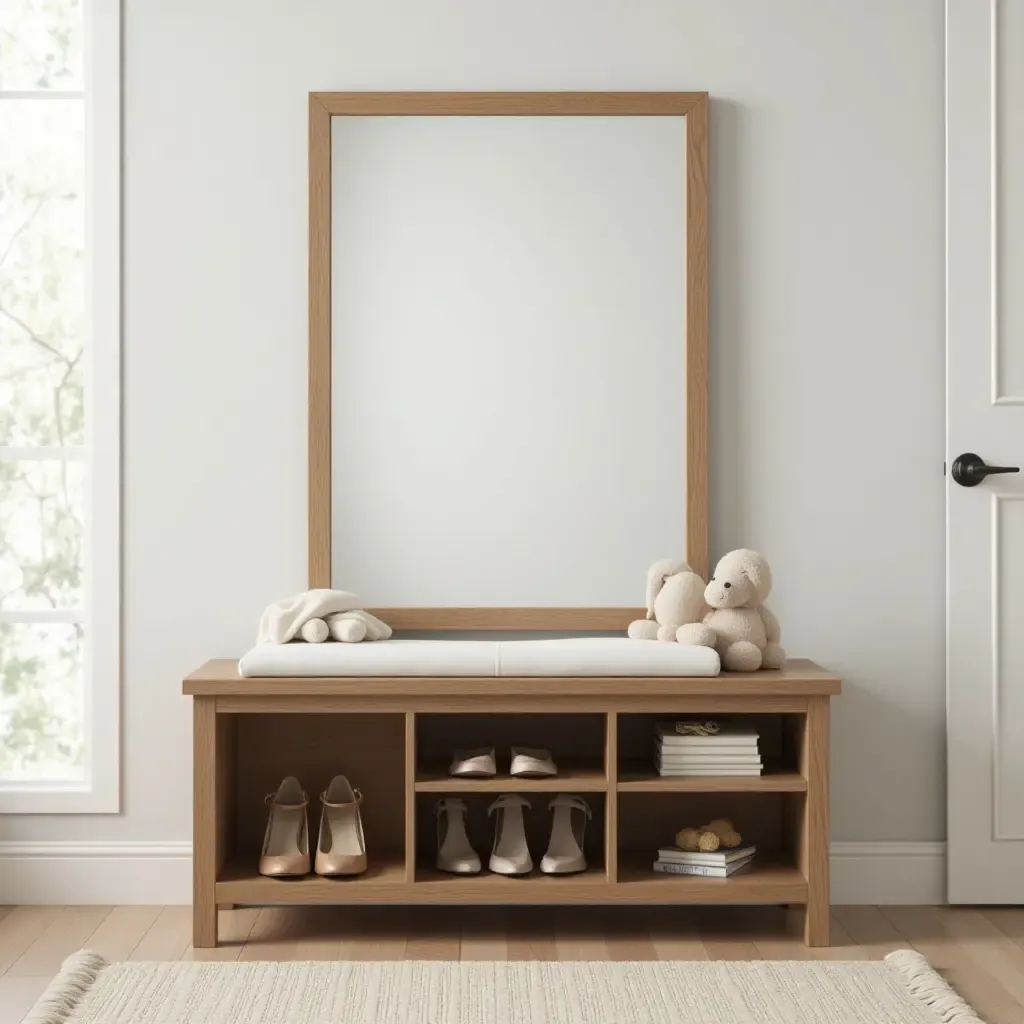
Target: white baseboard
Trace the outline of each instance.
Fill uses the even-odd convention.
[[[0,842],[0,904],[181,905],[191,903],[192,867],[190,842],[138,843],[46,843]],[[945,844],[940,842],[834,842],[831,847],[831,896],[833,904],[942,904],[946,901]]]
[[[946,844],[942,842],[898,842],[833,842],[830,847],[831,901],[834,905],[872,904],[937,905],[946,904]]]
[[[192,877],[192,842],[132,843],[104,842],[67,843],[0,842],[0,904],[117,905],[178,905],[191,903]]]

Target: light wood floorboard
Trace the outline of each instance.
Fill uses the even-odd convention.
[[[34,907],[17,907],[0,922],[0,976],[4,975],[12,966],[50,925],[63,910],[60,906],[36,906]]]
[[[48,925],[10,966],[7,973],[13,976],[51,976],[55,974],[66,957],[87,945],[89,941],[112,911],[111,907],[70,906],[62,908]]]
[[[491,960],[521,959],[660,960],[689,959],[878,959],[898,948],[915,948],[924,954],[990,1024],[1024,1024],[1024,908],[834,907],[832,947],[812,950],[803,945],[797,912],[772,907],[739,908],[638,907],[634,908],[432,907],[241,908],[220,912],[221,945],[215,950],[192,949],[190,907],[0,907],[0,1024],[19,1024],[67,955],[82,947],[95,949],[111,959],[152,960],[438,959]]]

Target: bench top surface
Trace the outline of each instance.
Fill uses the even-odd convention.
[[[417,677],[413,676],[391,677],[240,677],[237,659],[210,660],[184,678],[183,694],[195,696],[270,697],[303,696],[379,696],[453,695],[478,697],[537,696],[750,696],[756,695],[798,697],[837,695],[841,690],[841,679],[807,659],[789,659],[783,670],[748,673],[724,673],[715,677],[592,677],[570,676],[546,677]]]

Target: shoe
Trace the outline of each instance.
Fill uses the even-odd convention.
[[[495,828],[494,840],[488,868],[493,872],[504,875],[526,875],[533,869],[533,862],[527,845],[523,809],[531,807],[530,801],[518,794],[504,794],[497,799],[488,807],[488,814],[499,812]]]
[[[290,776],[282,781],[276,793],[268,794],[265,801],[270,810],[258,871],[263,875],[273,877],[290,877],[306,875],[310,870],[310,857],[308,841],[307,797],[296,777]]]
[[[549,751],[544,749],[511,747],[510,776],[529,778],[548,778],[557,776],[557,769]]]
[[[365,841],[360,809],[363,797],[359,789],[353,789],[345,775],[337,775],[331,781],[326,791],[321,795],[322,811],[319,838],[315,861],[315,873],[328,877],[359,875],[367,869],[367,859]]]
[[[435,808],[437,819],[437,856],[436,865],[439,871],[457,874],[472,874],[479,873],[482,867],[480,857],[472,847],[465,830],[465,815],[468,808],[462,798],[450,797],[438,801]]]
[[[494,748],[481,748],[473,750],[463,750],[455,752],[449,770],[450,776],[470,778],[493,778],[496,774],[496,761]]]
[[[575,795],[560,794],[549,802],[549,807],[554,813],[548,849],[541,861],[540,870],[547,874],[566,874],[584,871],[587,865],[583,851],[584,838],[587,823],[593,814],[585,800]]]

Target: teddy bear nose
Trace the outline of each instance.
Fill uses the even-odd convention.
[[[730,582],[726,582],[725,584],[724,582],[724,588],[727,589],[731,588],[731,584]]]

